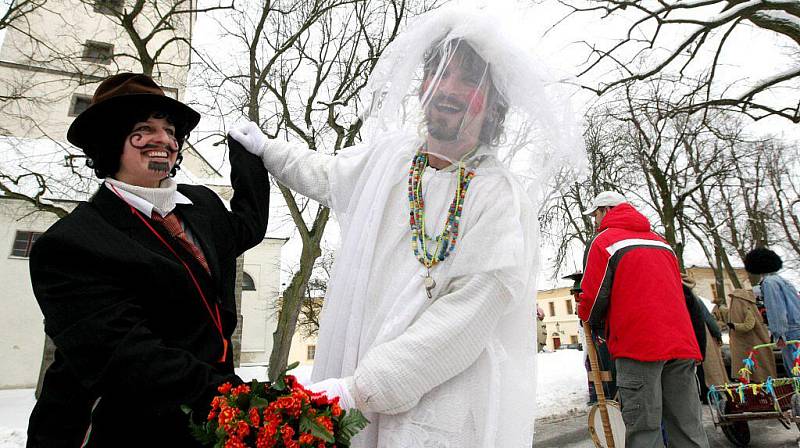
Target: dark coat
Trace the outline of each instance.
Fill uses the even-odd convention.
[[[227,381],[241,383],[234,373],[230,343],[225,362],[217,362],[224,349],[222,340],[186,269],[119,197],[103,185],[92,198],[55,224],[36,241],[30,256],[31,278],[35,295],[45,318],[45,330],[56,345],[55,359],[45,376],[42,392],[29,421],[28,447],[78,447],[92,422],[88,446],[194,446],[181,405],[193,407],[199,419],[204,419],[217,385]],[[267,223],[269,188],[267,174],[260,159],[246,152],[237,142],[230,143],[233,193],[230,213],[216,194],[204,186],[179,185],[178,190],[193,201],[193,205],[178,205],[175,211],[199,242],[210,267],[211,275],[160,226],[152,224],[191,268],[212,308],[218,303],[225,338],[229,340],[237,324],[234,290],[237,257],[263,240]]]
[[[703,313],[704,306],[694,294],[691,289],[685,285],[683,285],[683,291],[693,330],[703,359],[705,359],[706,353],[706,332],[705,321]]]

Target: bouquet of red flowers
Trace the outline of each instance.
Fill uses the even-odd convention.
[[[262,383],[256,380],[235,387],[228,383],[218,386],[219,395],[213,398],[210,411],[204,424],[190,423],[192,435],[204,445],[218,448],[313,448],[349,447],[351,438],[370,422],[356,409],[345,411],[338,405],[339,397],[331,399],[321,393],[315,393],[306,389],[291,375],[284,374],[271,383]],[[297,362],[287,369],[296,368]]]

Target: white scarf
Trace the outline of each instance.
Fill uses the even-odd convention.
[[[167,178],[162,180],[159,187],[152,188],[133,185],[109,177],[104,180],[117,189],[134,195],[152,205],[154,210],[162,216],[165,216],[175,208],[177,196],[177,183],[171,178]]]

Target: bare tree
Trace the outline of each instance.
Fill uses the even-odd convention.
[[[588,165],[585,173],[578,173],[572,168],[565,169],[555,178],[553,183],[559,193],[545,204],[539,218],[543,236],[556,248],[552,278],[556,278],[566,265],[568,259],[575,250],[584,251],[595,234],[594,224],[591,217],[581,214],[595,195],[604,190],[626,191],[633,188],[637,174],[624,159],[625,149],[621,138],[604,105],[599,105],[585,113],[584,119],[585,126],[583,135],[588,157]],[[572,260],[580,263],[581,269],[585,260]]]
[[[0,3],[0,11],[2,11],[2,15],[0,15],[0,30],[4,30],[8,28],[16,29],[21,32],[27,33],[29,30],[27,23],[26,16],[36,10],[44,6],[47,0],[3,0]]]
[[[588,244],[594,232],[589,219],[579,214],[591,197],[602,190],[616,190],[650,209],[654,226],[674,249],[682,266],[686,246],[694,241],[698,244],[714,270],[719,293],[724,297],[724,283],[726,273],[736,287],[740,284],[728,254],[732,249],[727,230],[730,225],[726,208],[730,206],[724,196],[739,192],[736,168],[737,160],[745,160],[753,154],[753,145],[743,137],[739,120],[719,110],[710,110],[705,114],[669,114],[671,107],[680,102],[691,101],[675,85],[674,80],[661,78],[647,83],[627,85],[592,108],[585,119],[586,126],[584,135],[589,159],[589,173],[579,181],[564,188],[558,202],[553,203],[542,221],[544,234],[558,244],[556,269],[561,268],[565,258],[577,243]],[[746,227],[737,220],[731,227],[739,233]]]
[[[193,25],[197,15],[214,11],[232,8],[233,3],[222,0],[205,1],[202,7],[198,5],[198,0],[172,0],[167,2],[155,0],[134,0],[134,3],[122,2],[107,2],[101,7],[106,9],[105,14],[108,19],[113,21],[131,44],[134,51],[129,53],[126,49],[114,53],[112,57],[118,67],[132,65],[128,61],[132,61],[134,65],[139,65],[143,74],[160,76],[160,69],[166,66],[188,68],[190,57],[177,59],[165,56],[171,53],[188,54],[191,50],[191,42]],[[88,7],[97,8],[97,2],[93,0],[81,0]]]
[[[591,42],[583,42],[590,49],[590,57],[580,76],[607,70],[608,66],[616,67],[621,74],[611,81],[585,87],[601,95],[634,81],[645,81],[663,74],[675,74],[698,77],[699,81],[695,92],[702,95],[701,101],[676,105],[673,112],[691,112],[713,107],[740,111],[756,119],[771,115],[780,116],[796,123],[800,122],[800,104],[796,95],[791,94],[797,86],[800,79],[800,4],[795,0],[707,0],[697,1],[665,0],[661,1],[641,0],[556,0],[570,9],[567,17],[576,14],[599,14],[602,20],[611,21],[619,17],[627,22],[625,35],[608,47]],[[732,34],[749,26],[778,37],[775,46],[785,45],[795,61],[780,73],[748,82],[746,88],[738,89],[719,75],[726,66],[721,61],[736,50],[727,45]],[[768,97],[768,92],[782,89],[783,94],[776,105]],[[636,61],[645,61],[641,69],[631,69]]]
[[[797,260],[800,259],[800,217],[793,213],[792,206],[800,200],[800,174],[798,170],[798,148],[790,147],[780,142],[773,142],[772,146],[767,153],[771,156],[767,161],[765,169],[766,182],[769,187],[772,205],[771,222],[771,233],[776,236],[771,240],[782,246],[795,256],[789,258],[787,264],[796,268],[800,265]]]
[[[707,168],[703,162],[709,153],[713,155],[713,162],[717,167],[712,177],[706,178],[705,182],[699,185],[695,193],[689,198],[681,218],[681,226],[693,236],[713,270],[716,287],[716,301],[721,304],[725,304],[725,273],[735,288],[742,288],[741,282],[732,265],[723,235],[725,217],[724,206],[720,205],[719,197],[716,193],[718,187],[726,188],[726,183],[731,180],[733,171],[730,159],[726,157],[727,152],[719,148],[738,144],[741,140],[740,122],[723,114],[714,114],[716,119],[707,123],[711,133],[710,138],[698,139],[691,145],[684,141],[684,146],[693,175],[699,178]]]
[[[619,101],[610,114],[619,121],[618,132],[625,136],[629,152],[628,159],[639,167],[642,182],[637,190],[628,192],[651,207],[658,217],[658,224],[665,239],[673,247],[681,267],[683,267],[683,254],[687,240],[686,230],[680,225],[688,199],[725,167],[719,164],[721,148],[712,146],[697,154],[694,163],[699,165],[699,170],[693,169],[685,150],[699,144],[709,132],[709,117],[698,117],[688,114],[670,115],[676,104],[685,104],[693,99],[681,93],[674,80],[660,78],[641,85],[628,84],[617,93]]]
[[[304,338],[308,338],[317,336],[320,325],[320,316],[331,273],[334,260],[334,252],[330,250],[324,249],[322,255],[316,259],[312,275],[307,284],[306,291],[299,314],[296,328]],[[272,306],[273,316],[277,318],[283,307],[283,299],[281,296]],[[292,276],[297,272],[290,272]]]

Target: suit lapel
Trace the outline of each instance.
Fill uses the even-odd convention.
[[[125,202],[104,185],[102,185],[93,197],[90,202],[105,219],[110,224],[129,236],[133,240],[142,246],[153,252],[157,253],[173,262],[177,262],[172,254],[151,231],[132,210],[132,207]]]

